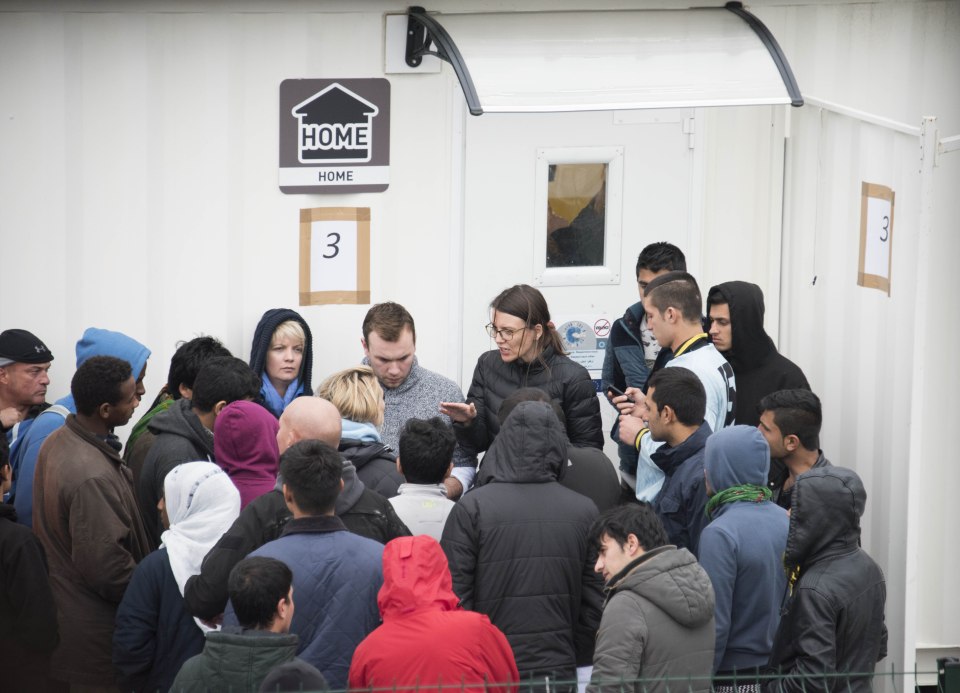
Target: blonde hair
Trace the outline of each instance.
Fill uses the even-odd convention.
[[[379,383],[371,368],[366,366],[359,366],[340,371],[326,378],[319,386],[316,396],[329,400],[338,410],[343,418],[359,423],[371,423],[378,427],[382,426],[383,420],[381,404],[383,400],[383,392]]]
[[[294,320],[288,320],[279,324],[274,331],[272,336],[270,345],[271,347],[284,339],[288,339],[294,342],[299,342],[301,346],[306,347],[306,336],[302,325],[298,322]]]

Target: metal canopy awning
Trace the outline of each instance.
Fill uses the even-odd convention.
[[[422,7],[409,7],[406,61],[412,68],[420,64],[423,55],[432,54],[452,64],[472,115],[490,112],[542,112],[772,104],[803,105],[803,100],[789,64],[769,30],[737,1],[722,7],[682,10],[535,12],[475,14],[428,14]]]

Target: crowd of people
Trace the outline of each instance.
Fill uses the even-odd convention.
[[[763,295],[758,286],[736,280],[710,288],[706,304],[679,248],[656,242],[639,254],[636,272],[640,299],[611,327],[599,394],[588,372],[567,356],[541,292],[527,285],[510,286],[491,302],[487,331],[497,348],[480,355],[466,397],[457,384],[417,363],[415,320],[404,307],[390,302],[372,306],[362,324],[363,363],[313,382],[313,342],[308,322],[293,309],[269,309],[256,327],[248,362],[234,356],[214,337],[201,336],[179,344],[163,388],[123,445],[113,431],[130,422],[143,396],[149,349],[124,333],[89,327],[77,343],[70,394],[51,405],[45,401],[54,356],[39,337],[21,328],[0,332],[0,487],[0,641],[4,691],[251,691],[403,689],[516,690],[659,691],[869,691],[876,662],[886,655],[884,575],[858,541],[867,494],[856,472],[830,464],[820,448],[821,405],[800,368],[778,352],[763,327]],[[601,406],[616,407],[617,465],[605,456]]]

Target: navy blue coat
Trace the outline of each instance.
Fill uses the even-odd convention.
[[[291,519],[285,526],[279,538],[264,545],[249,555],[274,558],[285,562],[292,571],[295,609],[290,631],[300,637],[297,656],[319,669],[333,690],[346,689],[351,658],[356,647],[381,623],[377,595],[383,582],[382,569],[383,544],[349,532],[339,517],[314,516]],[[228,602],[223,625],[239,625],[232,604]]]
[[[187,610],[171,569],[166,549],[162,548],[148,555],[137,567],[117,612],[113,643],[113,662],[118,671],[122,690],[150,691],[169,690],[177,673],[186,661],[203,650],[204,634]]]
[[[704,421],[696,432],[675,448],[664,444],[652,456],[652,460],[665,474],[664,483],[653,504],[664,526],[671,544],[690,550],[694,555],[698,555],[700,534],[708,521],[705,514],[707,500],[704,473],[704,448],[712,430]]]

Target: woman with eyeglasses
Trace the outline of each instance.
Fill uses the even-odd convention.
[[[527,285],[516,285],[501,292],[491,303],[491,323],[485,327],[498,348],[480,355],[465,403],[441,403],[441,412],[453,419],[458,439],[478,452],[485,451],[499,432],[498,412],[503,401],[517,390],[527,387],[539,387],[563,408],[568,439],[574,446],[603,448],[603,437],[600,409],[594,384],[586,369],[566,356],[560,336],[551,322],[547,303],[539,290]]]

